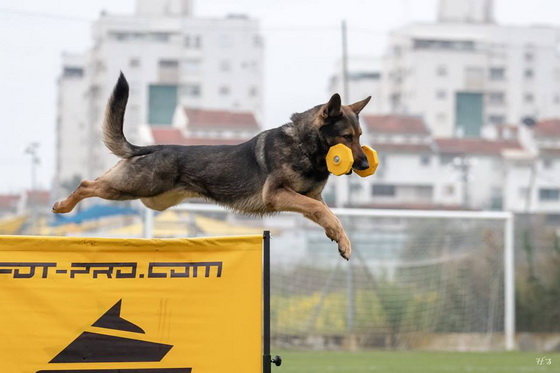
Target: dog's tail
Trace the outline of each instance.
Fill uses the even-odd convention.
[[[103,126],[103,142],[112,153],[122,158],[129,158],[135,155],[140,148],[128,142],[123,133],[123,125],[125,112],[129,94],[129,86],[122,72],[121,73],[106,107],[105,116]]]

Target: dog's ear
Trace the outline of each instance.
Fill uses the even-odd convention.
[[[341,109],[341,99],[339,93],[334,93],[336,94],[333,94],[328,103],[324,105],[321,109],[321,113],[320,115],[325,119],[326,119],[330,117],[337,117],[341,115],[342,114]]]
[[[355,114],[359,114],[368,103],[370,101],[371,97],[372,96],[368,96],[367,98],[361,101],[359,101],[353,104],[349,105]]]

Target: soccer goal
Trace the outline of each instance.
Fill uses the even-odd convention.
[[[292,229],[284,230],[273,244],[272,294],[273,330],[276,342],[287,347],[297,345],[313,348],[377,348],[460,350],[511,350],[515,348],[513,214],[506,212],[474,212],[334,209],[335,214],[341,219],[353,244],[353,255],[349,263],[336,256],[336,246],[326,240],[323,232],[299,217]]]

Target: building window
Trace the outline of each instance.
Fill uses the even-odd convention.
[[[184,38],[183,43],[184,47],[188,49],[200,49],[202,45],[201,35],[186,35]]]
[[[447,76],[448,71],[447,70],[447,66],[443,65],[438,65],[436,69],[436,75],[442,77]]]
[[[177,60],[160,60],[159,62],[159,66],[160,68],[173,69],[177,69],[179,64]]]
[[[140,59],[138,58],[131,58],[129,61],[129,66],[132,68],[136,68],[140,66]]]
[[[150,35],[153,41],[154,40],[160,42],[168,42],[170,38],[171,34],[170,33],[160,32],[153,32],[155,33],[151,33]]]
[[[533,69],[526,69],[524,72],[524,77],[527,79],[532,79],[534,77],[534,73]]]
[[[232,47],[234,43],[233,38],[231,34],[223,34],[220,36],[219,43],[220,47],[224,48],[228,48]]]
[[[524,96],[524,101],[527,103],[533,103],[534,101],[534,95],[530,93],[526,93]]]
[[[553,96],[553,103],[556,104],[560,104],[560,94],[557,94]]]
[[[436,93],[436,98],[439,100],[445,100],[447,97],[447,92],[444,90],[437,90]]]
[[[495,125],[504,124],[505,122],[505,116],[501,115],[489,115],[488,118],[488,122]]]
[[[156,85],[149,85],[148,90],[148,123],[154,125],[166,125],[171,124],[174,112],[177,105],[177,85],[164,85],[158,84]]]
[[[431,161],[431,156],[427,154],[425,155],[421,155],[420,158],[420,163],[422,166],[426,166],[430,165]]]
[[[505,69],[502,67],[494,67],[489,69],[489,79],[492,80],[497,81],[504,80],[505,78]]]
[[[254,86],[249,89],[249,95],[250,97],[254,97],[258,96],[258,88]]]
[[[224,60],[220,61],[220,70],[223,72],[227,72],[231,71],[231,61],[227,60]]]
[[[544,188],[539,190],[539,200],[542,201],[556,201],[560,200],[560,189]]]
[[[253,43],[256,48],[262,48],[264,44],[262,39],[260,35],[255,35],[253,39]]]
[[[230,94],[230,88],[227,86],[221,86],[219,90],[220,95],[225,96]]]
[[[528,62],[532,62],[534,60],[534,56],[533,52],[529,51],[526,51],[528,52],[525,52],[525,61]]]
[[[444,195],[447,196],[453,196],[455,193],[455,186],[451,184],[449,184],[444,186]]]
[[[76,77],[81,78],[84,74],[83,68],[79,67],[64,67],[63,72],[63,76],[66,78],[72,77]]]
[[[431,200],[433,192],[432,191],[432,187],[430,186],[417,186],[413,188],[415,189],[416,198],[423,200]]]
[[[545,158],[542,160],[543,164],[543,168],[549,170],[553,168],[553,160],[549,158]]]
[[[489,92],[487,96],[488,104],[493,105],[503,105],[505,101],[505,94],[502,92]]]
[[[422,49],[445,50],[452,50],[471,51],[475,49],[475,42],[468,40],[457,40],[425,39],[413,39],[413,49]]]
[[[197,59],[187,59],[183,61],[183,71],[186,73],[195,73],[200,72],[201,68],[201,60]]]
[[[199,97],[201,94],[201,90],[200,85],[196,84],[186,84],[181,87],[182,92],[182,96],[187,97]]]
[[[390,197],[395,196],[396,192],[395,189],[396,189],[394,185],[379,185],[377,184],[372,186],[372,194],[375,196],[381,196]]]

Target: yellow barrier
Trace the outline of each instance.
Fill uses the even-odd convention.
[[[174,373],[223,372],[261,372],[263,368],[263,235],[241,237],[157,240],[4,236],[0,238],[0,351],[1,371],[13,373],[45,372],[165,372]]]

